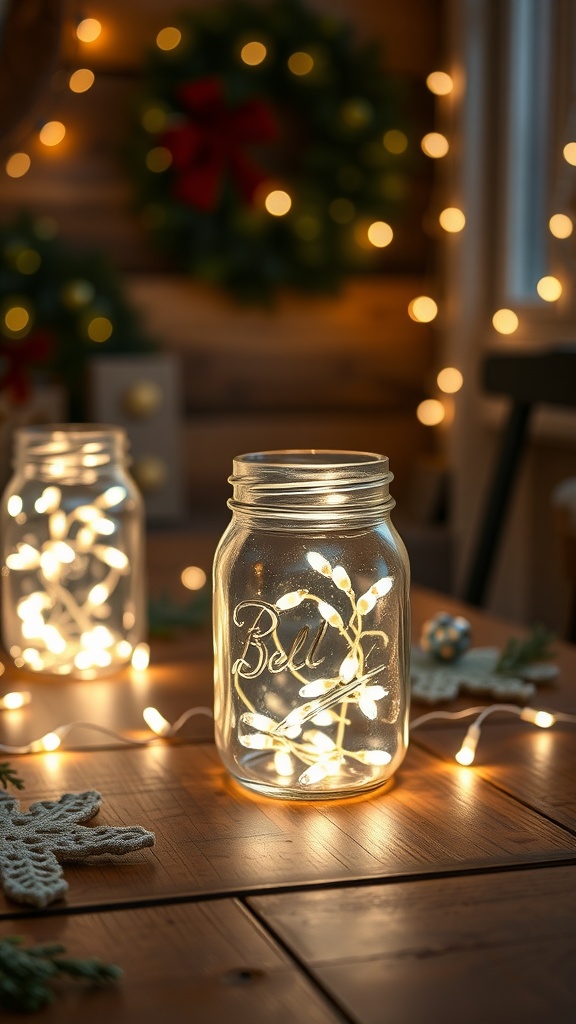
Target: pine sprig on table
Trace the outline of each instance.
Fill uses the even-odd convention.
[[[508,674],[534,662],[549,659],[553,656],[550,647],[556,637],[544,626],[537,623],[531,630],[528,636],[524,639],[510,638],[504,648],[496,666],[495,671],[502,674]]]
[[[5,790],[10,785],[19,790],[23,790],[25,787],[24,781],[17,775],[8,762],[0,763],[0,784]]]
[[[0,1005],[8,1011],[35,1012],[54,1000],[55,993],[50,984],[53,980],[65,975],[99,985],[116,981],[122,974],[121,969],[114,965],[105,964],[94,957],[84,960],[59,956],[65,952],[65,947],[57,944],[33,946],[23,950],[21,937],[8,937],[0,941]]]

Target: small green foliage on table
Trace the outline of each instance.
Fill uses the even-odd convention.
[[[103,963],[96,958],[80,959],[63,956],[66,951],[64,946],[57,944],[40,945],[23,948],[21,937],[14,936],[0,940],[0,1006],[9,1011],[32,1012],[39,1010],[54,1000],[56,994],[51,983],[64,977],[99,985],[114,982],[123,974],[117,966]]]
[[[16,771],[12,768],[8,762],[0,763],[0,784],[5,790],[10,785],[19,790],[24,790],[24,782],[16,773]]]
[[[552,659],[551,645],[555,639],[555,635],[542,625],[536,624],[525,639],[510,638],[503,650],[496,666],[495,671],[502,674],[507,674],[538,661]]]

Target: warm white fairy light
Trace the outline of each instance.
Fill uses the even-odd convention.
[[[153,732],[159,736],[167,736],[171,730],[171,726],[167,719],[154,707],[149,706],[144,709],[143,713],[143,717],[146,723]]]
[[[408,313],[411,319],[417,322],[428,323],[435,319],[438,313],[438,306],[434,299],[428,296],[417,296],[408,304]]]
[[[460,370],[454,367],[445,367],[437,373],[437,385],[442,392],[449,394],[457,393],[463,387],[463,376]]]
[[[393,761],[391,752],[380,750],[371,761],[369,751],[356,749],[348,741],[348,727],[365,720],[364,729],[380,715],[377,702],[388,696],[388,691],[378,680],[384,670],[381,663],[367,670],[364,661],[378,643],[384,651],[390,642],[387,634],[377,627],[378,621],[364,629],[363,619],[392,589],[394,581],[392,576],[381,576],[361,598],[357,599],[349,573],[343,565],[332,565],[325,555],[315,549],[305,554],[307,566],[335,588],[334,596],[349,606],[349,615],[344,615],[342,609],[304,587],[280,595],[271,606],[273,622],[279,623],[278,615],[307,603],[315,605],[322,620],[320,635],[329,627],[336,630],[348,648],[333,674],[306,679],[295,656],[283,655],[274,629],[275,642],[278,648],[275,658],[287,658],[286,670],[297,683],[296,693],[302,701],[278,719],[258,711],[242,688],[243,670],[249,665],[242,657],[233,665],[234,687],[246,709],[238,719],[238,742],[246,749],[270,754],[270,766],[281,779],[296,776],[294,784],[305,789],[313,788],[324,779],[337,780],[356,761],[375,769]],[[370,636],[370,653],[363,650],[362,639]],[[280,699],[279,709],[287,707]],[[277,706],[266,701],[268,709]]]
[[[492,321],[495,330],[502,334],[506,335],[514,333],[518,329],[519,323],[519,319],[517,315],[513,310],[507,308],[503,308],[498,310],[493,314]]]
[[[431,132],[424,136],[421,141],[421,147],[424,153],[429,157],[433,159],[439,159],[445,156],[450,149],[448,140],[443,134],[436,132]]]
[[[30,691],[11,691],[0,697],[0,708],[7,710],[17,710],[31,703],[32,697]]]
[[[292,200],[289,194],[283,190],[272,190],[265,198],[264,204],[267,212],[274,216],[280,217],[286,215],[292,207]]]
[[[263,62],[267,55],[267,48],[261,41],[253,40],[244,44],[240,52],[241,59],[247,66],[257,66]]]
[[[150,649],[148,644],[144,642],[141,642],[134,648],[131,660],[131,664],[134,669],[138,671],[143,671],[148,667],[150,659]]]
[[[19,178],[24,176],[30,168],[31,164],[30,156],[24,152],[14,152],[6,159],[5,169],[8,176],[14,178]]]
[[[574,225],[571,217],[566,214],[560,213],[551,216],[549,220],[549,228],[551,233],[556,237],[560,239],[564,239],[569,237],[572,235]]]
[[[576,723],[576,715],[560,712],[552,713],[544,710],[510,704],[495,704],[482,707],[470,708],[459,712],[437,711],[427,713],[412,721],[410,728],[412,731],[427,722],[439,719],[457,719],[469,717],[473,714],[477,715],[476,719],[469,727],[463,742],[460,748],[455,755],[456,762],[464,766],[471,766],[474,761],[483,723],[487,718],[495,713],[509,713],[516,714],[522,720],[535,725],[540,728],[549,728],[558,722]]]
[[[30,670],[63,673],[73,670],[90,677],[111,666],[126,663],[132,655],[133,647],[118,630],[112,631],[99,620],[112,614],[106,603],[114,593],[122,577],[129,575],[131,569],[126,553],[110,542],[116,531],[115,522],[106,514],[125,497],[124,487],[110,487],[91,504],[80,505],[68,512],[64,509],[62,487],[54,483],[44,488],[34,503],[34,512],[39,517],[36,534],[31,531],[23,542],[18,541],[5,557],[5,569],[11,572],[33,574],[26,584],[34,588],[16,602],[15,612],[20,622],[20,634],[25,642],[12,656],[18,666],[26,665]],[[21,495],[12,495],[7,501],[7,512],[15,518],[21,514],[23,506]],[[65,478],[67,470],[64,462],[56,460],[49,465],[55,480]],[[98,456],[89,453],[84,456],[88,462]]]
[[[178,28],[171,26],[167,26],[159,31],[156,37],[156,43],[159,49],[166,52],[174,49],[178,47],[182,38],[182,33]]]
[[[94,42],[100,35],[102,30],[102,26],[99,20],[89,17],[81,20],[77,26],[76,33],[79,40],[86,43]]]
[[[538,282],[536,287],[538,294],[544,301],[551,302],[557,301],[562,294],[563,289],[560,281],[552,275],[548,275],[541,278]]]
[[[429,90],[434,94],[438,96],[443,96],[448,95],[452,92],[454,85],[452,77],[448,73],[441,71],[434,71],[429,74],[426,79],[426,84]]]
[[[39,132],[39,139],[42,144],[48,147],[54,147],[60,144],[63,140],[66,134],[66,129],[64,124],[59,121],[55,120],[46,123],[42,126]]]

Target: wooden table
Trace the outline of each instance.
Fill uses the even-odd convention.
[[[437,723],[415,730],[406,759],[392,787],[369,798],[309,804],[288,803],[256,796],[234,784],[219,764],[209,718],[193,717],[176,740],[135,748],[101,748],[102,738],[81,729],[71,734],[64,750],[12,759],[26,782],[25,801],[95,788],[105,796],[96,824],[140,824],[156,832],[156,846],[132,855],[65,867],[70,888],[66,900],[43,912],[23,909],[2,897],[0,935],[19,934],[29,942],[62,941],[72,955],[95,955],[120,965],[126,974],[117,986],[92,992],[71,988],[38,1018],[47,1024],[173,1021],[323,1024],[346,1021],[361,1024],[572,1023],[576,1018],[576,766],[574,725],[544,731],[503,716],[486,723],[474,768],[462,768],[453,760],[466,726]],[[91,683],[51,681],[7,670],[1,691],[26,686],[34,693],[31,707],[1,718],[3,742],[27,742],[67,720],[98,721],[132,736],[145,735],[140,711],[152,703],[171,721],[189,707],[211,703],[212,672],[208,627],[154,643],[151,669]],[[149,563],[154,592],[168,591],[185,601],[178,571],[191,562],[209,567],[213,538],[152,537]],[[576,713],[576,648],[559,645],[560,685],[538,695],[537,705]],[[484,614],[470,611],[475,644],[502,644],[514,630]],[[413,596],[414,628],[438,609],[463,610],[456,602],[417,590]]]

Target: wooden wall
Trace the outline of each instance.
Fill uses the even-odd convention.
[[[33,161],[29,174],[16,180],[0,175],[0,219],[8,219],[19,207],[56,218],[62,238],[77,246],[103,249],[126,278],[126,288],[152,334],[182,360],[184,418],[182,459],[195,509],[207,498],[221,499],[232,456],[239,451],[278,447],[344,447],[386,451],[402,485],[432,440],[415,419],[415,406],[425,395],[426,380],[434,365],[434,334],[427,326],[414,324],[406,314],[409,300],[429,287],[431,244],[421,230],[430,197],[432,169],[417,179],[410,211],[387,254],[378,277],[352,279],[337,298],[312,298],[284,295],[274,310],[237,308],[224,296],[181,278],[149,244],[133,204],[133,190],[120,155],[129,137],[144,53],[175,11],[198,6],[198,0],[180,0],[168,6],[164,0],[93,0],[82,12],[102,20],[102,37],[94,44],[78,44],[68,26],[61,56],[66,68],[89,66],[97,75],[92,90],[79,96],[66,89],[67,75],[56,76],[54,88],[45,90],[31,120],[5,143],[4,149],[27,148]],[[436,0],[308,0],[315,8],[353,19],[361,39],[378,39],[386,67],[419,83],[423,121],[432,116],[432,102],[423,85],[426,74],[441,63],[440,45],[442,4]],[[30,132],[40,113],[43,119],[58,118],[68,126],[65,141],[52,151],[41,146]]]

